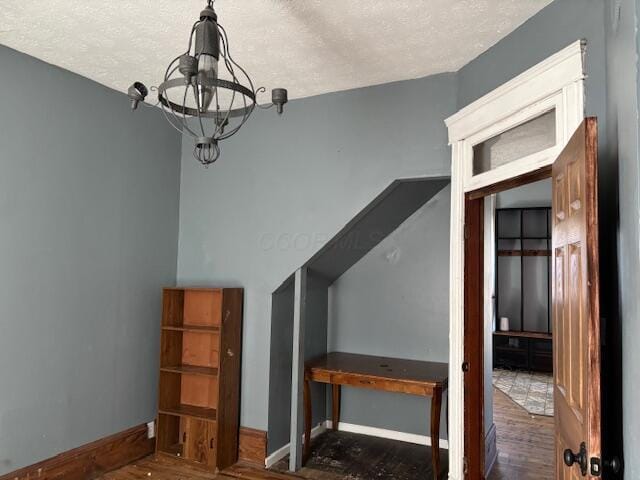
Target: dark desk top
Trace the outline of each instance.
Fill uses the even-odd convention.
[[[429,384],[446,385],[448,376],[448,364],[444,363],[392,358],[337,352],[333,352],[305,363],[305,369],[312,371],[324,371],[332,373],[340,373],[370,376],[388,380]]]

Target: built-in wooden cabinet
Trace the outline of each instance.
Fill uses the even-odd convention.
[[[495,332],[493,336],[494,367],[519,369],[543,372],[552,373],[553,369],[552,342],[552,335],[543,333],[539,334],[531,332]]]
[[[238,448],[241,342],[243,290],[235,288],[206,289],[182,288],[165,288],[163,292],[163,307],[161,327],[161,349],[156,451],[160,454],[165,454],[201,464],[214,471],[223,469],[237,462]]]
[[[496,210],[496,322],[493,338],[493,352],[494,366],[546,372],[552,372],[552,337],[550,299],[551,245],[551,207],[537,207],[535,208],[508,208]],[[509,331],[500,331],[500,317],[507,317],[509,321]]]

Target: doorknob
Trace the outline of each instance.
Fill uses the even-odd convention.
[[[582,476],[586,476],[587,472],[588,464],[586,446],[583,441],[580,446],[580,451],[577,453],[573,453],[571,449],[564,450],[563,458],[565,463],[568,467],[572,467],[576,463],[580,465]]]
[[[604,460],[603,464],[604,468],[616,474],[621,472],[622,470],[622,462],[620,458],[616,456],[615,456],[608,460]]]
[[[600,477],[603,473],[602,471],[603,469],[617,475],[623,470],[623,462],[619,457],[615,456],[610,459],[601,461],[601,459],[597,457],[591,458],[591,475],[595,477]]]

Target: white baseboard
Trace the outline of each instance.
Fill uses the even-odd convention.
[[[290,452],[290,443],[288,443],[282,447],[274,452],[265,459],[265,464],[266,468],[270,468],[278,462],[287,456]],[[318,425],[312,429],[311,433],[311,437],[314,438],[319,435],[326,431],[326,422]]]
[[[431,438],[427,436],[395,431],[373,427],[352,424],[340,422],[338,428],[339,431],[361,434],[427,446],[431,446]],[[288,443],[267,457],[265,461],[266,468],[270,468],[289,454],[290,448],[290,444]],[[311,437],[314,438],[327,430],[332,428],[332,422],[329,420],[312,428]],[[440,439],[439,444],[440,448],[444,449],[448,449],[448,441],[444,439]]]
[[[337,430],[348,432],[361,434],[405,442],[427,446],[431,446],[431,438],[427,436],[402,432],[367,426],[358,425],[340,422]],[[440,438],[439,443],[440,448],[444,449],[448,449],[448,441]],[[332,421],[326,421],[326,428],[332,428]]]

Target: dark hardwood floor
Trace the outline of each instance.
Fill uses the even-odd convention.
[[[550,479],[554,478],[554,421],[553,417],[531,415],[502,392],[494,387],[494,422],[496,426],[497,438],[498,459],[491,472],[488,480],[529,480]]]
[[[287,468],[286,459],[277,464],[274,471],[268,472],[245,465],[235,466],[218,476],[165,456],[156,457],[151,456],[103,476],[100,480],[138,480],[150,478],[154,480],[230,480],[234,478],[249,480],[282,480],[293,478],[332,480],[419,480],[431,477],[430,449],[423,446],[349,433],[329,431],[314,440],[311,459],[296,476],[284,475]],[[494,419],[497,429],[498,459],[488,480],[536,480],[554,477],[554,421],[552,417],[532,416],[498,390],[494,388]],[[448,462],[446,449],[441,450],[444,467],[440,477],[445,479]]]
[[[230,477],[217,476],[179,461],[163,456],[150,456],[115,471],[108,473],[98,480],[135,480],[139,479],[166,480],[174,480],[178,478],[185,480],[226,480]]]
[[[313,440],[312,445],[311,457],[298,475],[311,480],[321,479],[326,480],[419,480],[433,478],[431,466],[431,448],[403,442],[344,432],[327,431]],[[446,478],[448,461],[447,450],[441,449],[441,460],[443,467],[439,478]],[[283,472],[287,469],[288,457],[274,466],[273,470]]]
[[[253,466],[241,463],[229,468],[221,474],[216,475],[196,466],[191,465],[183,461],[162,455],[158,456],[150,456],[105,475],[96,480],[140,480],[144,479],[157,480],[231,480],[235,479],[252,480],[300,480],[301,476],[283,475],[273,472],[269,472]]]

